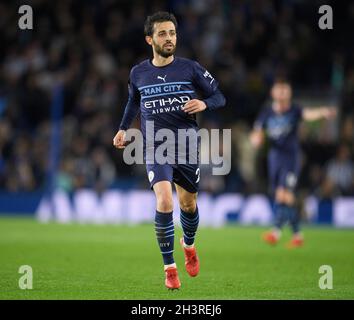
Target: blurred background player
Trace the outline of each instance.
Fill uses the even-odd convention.
[[[263,234],[263,240],[270,244],[276,244],[279,240],[281,236],[281,230],[284,224],[289,221],[293,234],[291,241],[286,245],[289,247],[298,247],[303,245],[304,241],[303,235],[300,231],[299,222],[299,213],[296,207],[295,191],[300,171],[300,147],[298,135],[298,128],[301,120],[312,121],[324,118],[329,119],[336,116],[336,109],[331,107],[309,108],[303,108],[292,102],[292,89],[289,82],[280,80],[275,82],[271,89],[271,95],[272,101],[271,106],[267,106],[260,114],[255,123],[254,128],[250,136],[252,144],[256,147],[261,146],[265,140],[265,136],[269,138],[270,148],[268,155],[268,174],[274,199],[275,222],[273,230]]]
[[[199,274],[199,260],[194,245],[194,241],[199,221],[198,207],[196,201],[200,176],[198,146],[190,143],[186,146],[187,164],[178,163],[178,152],[179,142],[175,143],[175,153],[168,163],[163,164],[148,161],[146,151],[146,139],[151,139],[146,132],[147,121],[153,121],[154,127],[154,137],[157,130],[167,128],[173,131],[175,140],[178,136],[178,129],[198,130],[195,114],[207,109],[212,110],[225,105],[225,98],[219,90],[217,81],[202,67],[195,61],[174,56],[176,45],[177,35],[176,31],[177,23],[174,15],[166,12],[158,12],[148,17],[145,23],[146,42],[153,48],[153,59],[146,60],[132,68],[130,75],[129,88],[129,99],[120,125],[120,129],[114,138],[113,143],[118,148],[124,148],[126,131],[140,110],[141,114],[141,127],[144,138],[144,157],[146,161],[146,168],[150,184],[155,193],[157,205],[155,217],[155,225],[156,235],[163,259],[166,277],[165,282],[166,287],[170,289],[177,289],[181,286],[173,256],[174,246],[174,234],[172,181],[175,185],[181,211],[180,215],[183,234],[181,241],[185,256],[185,266],[189,275],[193,277]],[[153,154],[164,141],[154,142]],[[203,95],[204,100],[197,99],[197,91]]]

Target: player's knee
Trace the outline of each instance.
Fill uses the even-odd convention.
[[[193,198],[193,200],[184,200],[180,201],[180,208],[185,212],[190,213],[194,213],[196,210],[196,202]]]
[[[166,197],[161,197],[157,199],[157,210],[160,212],[169,212],[173,211],[173,202],[172,197],[164,196]]]
[[[289,191],[285,191],[284,196],[285,200],[284,198],[286,204],[290,206],[292,206],[295,202],[295,197],[293,192]]]
[[[276,202],[281,203],[286,203],[286,198],[284,190],[281,188],[280,188],[276,190],[276,192],[275,196]]]
[[[292,191],[281,188],[276,191],[276,200],[279,204],[280,203],[287,205],[293,205],[295,201],[295,197]]]

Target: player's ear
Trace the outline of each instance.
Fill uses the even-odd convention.
[[[145,36],[145,39],[147,43],[151,46],[152,44],[152,37],[150,36]]]

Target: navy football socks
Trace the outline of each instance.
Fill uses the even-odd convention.
[[[187,245],[193,245],[195,238],[195,237],[199,222],[199,218],[198,207],[196,207],[196,209],[195,213],[188,213],[184,211],[181,208],[181,212],[180,217],[183,233],[184,243]]]
[[[289,216],[289,220],[292,230],[294,234],[299,233],[300,229],[299,222],[300,219],[298,210],[293,206],[289,207],[288,208]]]
[[[174,233],[173,214],[172,212],[168,213],[163,213],[156,211],[155,218],[155,227],[156,235],[159,247],[163,257],[164,265],[174,264],[173,252],[174,250]]]
[[[283,225],[287,222],[288,218],[288,213],[287,206],[283,204],[279,203],[275,203],[274,205],[275,217],[275,227],[280,230],[282,229]]]
[[[275,203],[274,207],[275,213],[275,227],[280,230],[286,222],[290,221],[289,222],[292,229],[293,233],[297,233],[300,231],[299,222],[299,217],[298,212],[294,206],[290,206],[283,204]]]

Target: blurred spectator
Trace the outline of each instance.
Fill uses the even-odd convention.
[[[342,144],[338,147],[336,155],[334,159],[330,160],[326,169],[327,180],[328,179],[327,183],[333,186],[334,190],[336,190],[339,194],[344,195],[354,194],[354,165],[350,158],[350,150],[347,145]]]
[[[114,166],[112,162],[109,158],[106,152],[103,148],[99,148],[94,149],[92,154],[94,177],[93,176],[95,189],[99,192],[101,192],[110,187],[114,181],[115,177],[115,170]]]

